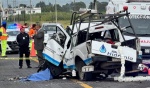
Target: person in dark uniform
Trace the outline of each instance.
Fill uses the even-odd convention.
[[[22,26],[20,29],[20,34],[17,35],[17,39],[16,39],[19,45],[19,58],[20,56],[19,63],[19,69],[21,69],[23,65],[23,54],[25,54],[27,67],[29,68],[33,68],[30,66],[29,53],[30,55],[29,46],[29,36],[26,32],[25,34],[25,27]]]

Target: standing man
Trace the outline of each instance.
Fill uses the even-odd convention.
[[[40,24],[37,24],[35,30],[36,28],[36,32],[34,36],[34,40],[35,50],[37,50],[37,54],[39,62],[39,66],[37,67],[41,67],[43,64],[45,60],[44,59],[42,54],[44,47],[44,32],[41,28],[40,30],[41,27]]]
[[[19,58],[20,56],[19,63],[19,69],[21,69],[23,65],[23,54],[25,54],[26,60],[26,64],[28,68],[33,68],[30,66],[29,53],[30,55],[29,48],[29,36],[26,32],[25,34],[25,28],[22,26],[20,29],[20,34],[17,35],[17,39],[16,39],[19,45]]]
[[[6,54],[7,46],[7,42],[8,34],[6,32],[6,28],[7,24],[4,20],[2,23],[1,29],[0,27],[1,37],[0,35],[1,43],[1,52],[2,50],[1,55],[3,57],[7,57]]]

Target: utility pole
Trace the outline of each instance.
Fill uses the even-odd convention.
[[[3,11],[2,2],[2,0],[0,0],[0,11],[1,9],[0,14],[0,26],[2,22]]]
[[[56,24],[57,22],[57,5],[56,0],[55,1],[55,12],[56,18],[55,16],[56,20]]]
[[[16,0],[15,1],[15,9],[17,7],[16,4]]]
[[[74,0],[73,5],[73,11],[75,11],[75,0]]]
[[[14,14],[16,7],[16,0],[13,0],[13,11],[14,23],[15,21],[15,14]]]
[[[13,13],[14,23],[15,21],[14,10],[14,0],[13,1]]]
[[[8,0],[7,1],[7,9],[8,7]]]
[[[31,4],[31,0],[30,1],[30,23],[32,23],[31,11],[31,7],[32,9]]]
[[[94,0],[94,9],[97,10],[97,0]]]
[[[24,7],[24,25],[25,23],[25,5]]]

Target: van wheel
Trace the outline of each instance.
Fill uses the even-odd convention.
[[[83,61],[78,61],[76,65],[76,67],[78,74],[80,80],[87,81],[91,81],[93,77],[92,78],[92,73],[90,72],[82,72],[82,67],[86,65],[85,64]]]

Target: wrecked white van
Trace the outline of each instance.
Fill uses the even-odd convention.
[[[126,62],[125,67],[126,75],[135,76],[137,75],[137,67],[140,62],[141,64],[141,58],[139,57],[141,54],[140,48],[139,41],[135,33],[135,39],[129,40],[126,41],[123,35],[123,33],[124,29],[120,27],[118,23],[117,22],[118,18],[122,17],[123,16],[127,16],[128,18],[128,12],[121,14],[114,14],[104,15],[91,10],[89,10],[84,12],[84,14],[79,12],[74,12],[72,16],[71,25],[66,28],[66,30],[62,30],[55,33],[47,43],[47,44],[43,52],[44,58],[46,59],[47,63],[47,67],[50,68],[51,72],[54,77],[56,77],[63,72],[67,70],[76,71],[81,81],[82,80],[92,80],[93,77],[102,76],[105,78],[109,75],[113,73],[115,70],[120,69],[121,65],[121,63],[120,59],[123,58],[127,61]],[[134,30],[131,23],[130,23],[130,19],[128,19],[130,24],[125,27],[124,28],[129,28],[129,27]]]

